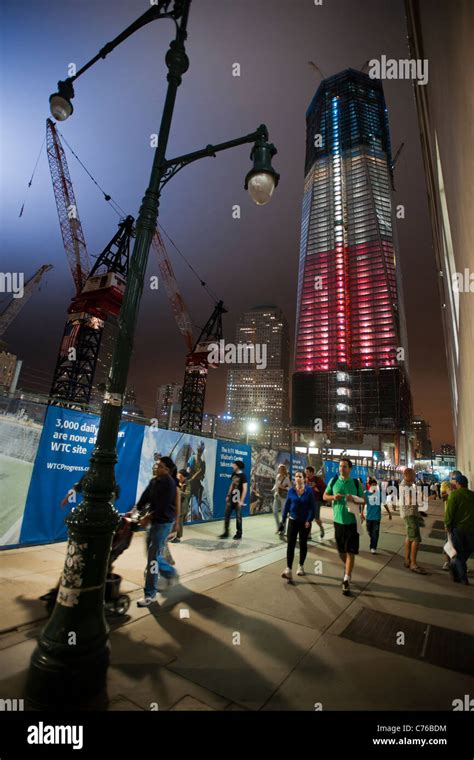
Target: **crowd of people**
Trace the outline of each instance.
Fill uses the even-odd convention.
[[[427,571],[417,563],[421,540],[421,532],[427,512],[428,487],[416,480],[416,472],[410,467],[405,468],[401,482],[394,480],[379,482],[371,476],[364,485],[360,478],[352,476],[353,464],[347,456],[339,460],[338,474],[325,483],[312,466],[294,472],[292,480],[285,464],[278,465],[273,491],[273,512],[277,533],[287,544],[286,568],[281,576],[291,582],[297,541],[299,546],[297,576],[303,576],[313,521],[318,526],[321,540],[326,536],[320,513],[323,503],[332,507],[335,543],[343,568],[342,593],[348,597],[364,522],[369,538],[369,550],[373,555],[377,552],[383,508],[391,521],[393,512],[398,509],[406,529],[404,566],[412,572],[424,575]],[[183,534],[183,524],[193,492],[192,467],[178,472],[172,458],[160,455],[153,466],[153,476],[133,510],[141,525],[147,529],[147,564],[145,572],[144,597],[137,602],[140,607],[150,606],[156,599],[160,575],[169,586],[179,580],[168,543],[179,543]],[[445,503],[444,523],[446,530],[445,558],[443,569],[449,570],[455,583],[468,584],[467,561],[474,550],[474,492],[468,488],[468,479],[458,470],[454,470],[435,492]],[[242,512],[248,488],[243,461],[235,460],[225,501],[224,531],[218,538],[227,540],[230,536],[230,520],[235,512],[236,530],[233,539],[239,542],[243,534]]]

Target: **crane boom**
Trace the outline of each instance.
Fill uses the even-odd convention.
[[[20,298],[13,298],[9,303],[0,317],[0,337],[4,334],[12,322],[26,303],[27,303],[36,287],[40,282],[45,272],[46,272],[53,268],[52,265],[42,265],[32,277],[28,281],[23,290],[23,296]]]
[[[64,151],[54,124],[49,117],[46,122],[46,146],[56,204],[65,251],[72,274],[76,288],[76,294],[80,293],[87,279],[91,266],[80,219],[78,213],[74,192]]]
[[[152,242],[154,248],[157,254],[159,267],[161,275],[176,322],[180,331],[184,338],[188,351],[192,351],[194,342],[193,337],[192,322],[186,305],[179,291],[175,275],[168,255],[162,239],[158,230],[156,229]]]

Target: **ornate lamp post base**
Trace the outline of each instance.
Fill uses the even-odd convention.
[[[94,490],[94,497],[90,491],[98,488],[97,473],[93,469],[85,488],[86,498],[71,514],[67,520],[70,531],[66,557],[55,606],[51,617],[40,635],[38,644],[32,656],[26,690],[27,699],[33,707],[56,708],[78,706],[91,700],[105,690],[109,656],[108,630],[104,610],[104,591],[112,537],[121,518],[110,501],[104,504],[103,495]]]

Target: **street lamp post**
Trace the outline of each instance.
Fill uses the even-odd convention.
[[[73,81],[136,31],[153,20],[164,18],[172,19],[176,26],[176,35],[166,55],[168,84],[149,184],[142,202],[136,225],[136,234],[127,285],[120,315],[120,327],[102,408],[97,440],[83,484],[84,501],[66,518],[69,534],[66,558],[56,603],[52,616],[41,633],[30,663],[26,691],[30,704],[44,707],[77,705],[89,702],[104,691],[109,660],[108,626],[105,619],[103,600],[112,537],[118,525],[119,516],[113,505],[115,486],[116,443],[133,344],[133,340],[151,242],[156,228],[160,195],[163,187],[176,172],[193,161],[245,143],[255,143],[251,154],[254,164],[245,181],[245,186],[257,204],[267,203],[280,179],[270,163],[277,150],[268,143],[268,132],[263,124],[254,133],[169,160],[165,158],[177,90],[189,65],[185,47],[190,0],[175,0],[172,11],[167,10],[172,3],[160,0],[103,49],[73,77],[58,84],[58,92],[50,97],[51,112],[56,119],[63,120],[72,115]]]

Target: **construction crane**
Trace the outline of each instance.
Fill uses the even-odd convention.
[[[91,267],[65,154],[57,130],[50,118],[46,121],[46,145],[53,187],[65,252],[71,269],[76,291],[68,310],[68,315],[58,354],[50,392],[50,404],[81,408],[89,405],[93,393],[99,403],[105,386],[118,328],[118,318],[127,280],[130,254],[130,241],[134,234],[134,218],[129,216],[119,223],[118,230]]]
[[[47,119],[47,150],[54,192],[65,250],[76,288],[76,294],[71,303],[55,369],[50,395],[52,404],[83,407],[89,404],[94,386],[100,393],[104,390],[112,353],[113,344],[118,326],[117,322],[128,273],[130,241],[135,232],[133,217],[129,216],[119,224],[119,230],[91,267],[84,236],[64,151],[54,123]],[[201,432],[208,370],[208,343],[222,339],[222,315],[225,311],[222,301],[218,303],[196,342],[194,342],[192,324],[187,307],[180,293],[171,263],[159,231],[155,231],[153,246],[157,254],[160,273],[168,296],[174,317],[186,344],[187,354],[179,430],[191,432]],[[104,347],[104,330],[107,334],[108,345]]]
[[[185,372],[183,385],[179,426],[180,431],[190,433],[201,433],[209,364],[208,359],[209,344],[222,339],[222,316],[226,311],[221,300],[216,304],[212,314],[195,342],[193,336],[192,324],[188,309],[180,293],[170,260],[158,229],[153,238],[152,244],[157,254],[160,271],[176,322],[185,342],[187,349]]]
[[[0,340],[12,322],[31,297],[35,289],[39,285],[44,274],[53,268],[50,264],[43,264],[27,282],[23,289],[22,297],[16,298],[14,296],[0,316]]]
[[[201,433],[209,364],[208,357],[210,343],[217,343],[223,338],[222,323],[222,315],[227,312],[221,300],[216,304],[208,321],[202,330],[192,350],[186,358],[186,364],[182,395],[179,428],[181,432],[196,433]]]
[[[65,154],[54,123],[48,118],[46,122],[46,147],[55,198],[64,248],[76,288],[76,293],[80,293],[84,286],[91,267],[81,223],[78,213],[76,201]]]
[[[153,247],[157,255],[159,269],[171,307],[175,320],[187,346],[188,352],[192,351],[194,343],[193,338],[193,331],[191,319],[186,305],[179,291],[175,275],[165,246],[158,229],[156,229],[152,242]]]

